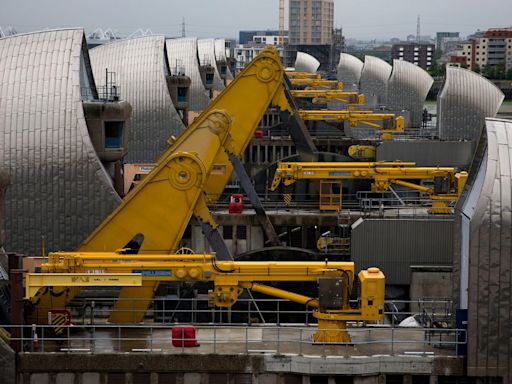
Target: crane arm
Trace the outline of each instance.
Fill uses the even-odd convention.
[[[360,289],[359,308],[350,308],[349,300],[354,281],[354,262],[309,261],[305,262],[297,261],[280,262],[272,261],[216,261],[214,256],[209,254],[188,255],[150,254],[126,255],[113,252],[96,253],[84,252],[59,252],[49,254],[47,263],[41,265],[41,273],[29,273],[25,275],[27,299],[33,299],[35,293],[45,288],[68,286],[80,287],[87,286],[127,286],[140,289],[144,283],[157,281],[190,282],[214,282],[214,289],[208,292],[208,301],[211,306],[230,307],[237,301],[243,289],[248,289],[268,295],[293,301],[316,309],[314,315],[318,320],[319,328],[314,337],[316,341],[351,341],[344,322],[349,321],[383,320],[385,277],[378,268],[370,268],[359,272]],[[263,284],[261,282],[310,282],[317,283],[319,296],[315,298]],[[133,319],[143,318],[143,314],[133,314]],[[104,272],[89,273],[91,270]],[[125,300],[133,301],[133,297]]]
[[[416,167],[414,162],[332,162],[288,163],[280,162],[277,167],[270,189],[274,192],[282,182],[286,187],[300,180],[306,179],[313,180],[367,179],[373,180],[372,192],[384,192],[388,190],[390,184],[395,184],[427,193],[442,208],[442,200],[449,201],[457,200],[467,179],[467,172],[457,172],[455,168],[449,167]],[[435,185],[431,188],[414,183],[406,180],[433,180]]]
[[[308,87],[324,89],[343,90],[343,83],[336,80],[327,80],[319,78],[291,77],[290,82],[293,87]]]
[[[296,98],[309,98],[313,99],[313,103],[324,103],[332,101],[340,101],[347,104],[363,105],[365,101],[364,95],[360,94],[356,92],[347,92],[336,90],[320,90],[316,89],[314,90],[306,89],[304,90],[291,90],[291,95]]]
[[[208,203],[216,200],[222,192],[232,173],[233,167],[228,157],[228,153],[238,157],[242,154],[252,138],[258,124],[271,102],[284,109],[289,108],[284,95],[283,82],[284,72],[277,50],[267,49],[250,63],[236,78],[177,139],[173,139],[169,148],[160,156],[155,167],[133,191],[129,193],[118,208],[104,220],[80,246],[79,251],[113,251],[125,247],[136,235],[143,239],[140,251],[171,253],[176,249],[193,213],[214,228],[215,224],[206,207]]]
[[[348,121],[350,127],[355,128],[361,124],[381,131],[383,140],[387,140],[391,139],[391,134],[402,133],[404,132],[404,120],[403,116],[396,116],[395,114],[387,113],[374,113],[370,111],[330,110],[300,110],[299,113],[303,120],[324,121]]]

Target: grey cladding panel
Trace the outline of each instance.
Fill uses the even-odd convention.
[[[440,139],[445,140],[478,140],[482,130],[484,123],[486,117],[495,117],[504,99],[504,94],[491,82],[482,76],[472,71],[461,68],[451,67],[447,67],[446,77],[445,82],[438,96],[437,105],[437,123]]]
[[[468,270],[468,374],[476,376],[502,376],[507,383],[512,379],[512,299],[512,177],[511,173],[512,155],[512,120],[485,119],[486,134],[480,142],[475,158],[476,160],[462,196],[456,208],[456,220],[454,268],[461,280],[456,282],[456,291],[460,291],[461,282]]]
[[[299,72],[316,73],[321,63],[313,56],[303,52],[298,51],[297,54],[295,64],[295,71]]]
[[[197,46],[197,38],[191,37],[189,38],[167,39],[166,42],[167,52],[170,68],[183,67],[186,75],[191,79],[190,92],[190,111],[201,111],[207,107],[210,101],[207,90],[205,88],[200,76]]]
[[[359,270],[375,266],[380,268],[386,276],[386,284],[410,284],[410,265],[448,265],[452,264],[453,220],[449,219],[439,219],[434,217],[430,219],[418,219],[414,220],[402,219],[360,219],[352,225],[351,246],[352,259]]]
[[[165,50],[165,36],[154,35],[143,37],[117,41],[99,46],[89,51],[95,79],[98,86],[105,86],[105,69],[116,73],[116,83],[120,88],[121,98],[128,101],[133,109],[131,124],[129,132],[129,151],[124,161],[128,163],[153,163],[168,146],[167,141],[171,135],[178,136],[185,128],[172,102],[166,82],[166,76],[170,74],[167,68]]]
[[[110,179],[98,158],[90,140],[82,107],[80,78],[86,79],[84,86],[94,87],[93,75],[87,70],[89,60],[83,31],[79,29],[70,29],[32,33],[0,39],[0,129],[2,136],[0,147],[0,161],[3,168],[11,175],[11,185],[8,189],[6,199],[6,250],[28,254],[41,254],[41,236],[45,236],[48,251],[73,249],[121,202],[112,186]],[[89,88],[84,94],[95,93],[94,89]]]
[[[409,62],[401,60],[393,60],[393,70],[389,79],[387,105],[390,109],[401,110],[405,110],[409,111],[409,122],[408,127],[421,127],[422,121],[422,115],[425,100],[434,80],[424,69]]]
[[[215,39],[201,39],[197,41],[199,61],[202,66],[211,65],[214,69],[214,73],[213,86],[214,90],[218,91],[222,91],[225,87],[222,79],[219,72],[216,61],[215,48]]]
[[[225,39],[215,39],[215,54],[216,60],[218,63],[226,65],[226,79],[228,80],[232,80],[233,78],[233,74],[231,73],[227,59],[226,52]]]
[[[363,67],[363,62],[355,56],[345,53],[341,53],[339,63],[337,67],[337,79],[343,83],[343,89],[346,91],[359,91],[359,84]]]
[[[376,157],[377,161],[395,161],[395,160],[415,162],[419,166],[435,166],[458,167],[468,170],[474,154],[475,141],[425,141],[382,141],[376,148]]]
[[[382,105],[386,105],[387,100],[388,84],[389,79],[392,69],[391,65],[379,58],[371,56],[365,56],[365,60],[360,79],[360,92],[364,94],[366,107],[370,109]]]

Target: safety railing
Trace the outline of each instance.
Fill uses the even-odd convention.
[[[316,323],[312,309],[283,299],[255,298],[239,298],[232,308],[225,308],[209,307],[206,295],[199,295],[194,298],[181,298],[176,295],[162,295],[154,298],[145,317],[145,322],[162,323],[186,322],[198,324],[213,323],[217,324],[274,325],[285,325],[289,324],[307,326]],[[447,299],[443,300],[430,299],[426,300],[386,300],[384,310],[385,319],[384,323],[394,327],[399,325],[401,321],[408,317],[415,316],[419,326],[434,325],[438,322],[442,321],[445,328],[454,323],[453,314],[453,302]],[[71,313],[73,323],[77,325],[91,325],[104,323],[112,313],[117,311],[112,305],[118,300],[114,297],[108,298],[89,297],[85,296],[74,300],[65,308]],[[138,301],[147,301],[144,299],[131,298],[128,302],[132,304],[131,310],[124,305],[123,313],[139,313]],[[46,315],[51,309],[39,304],[35,309],[34,316],[39,317]],[[357,306],[357,301],[351,301],[352,306]]]
[[[460,347],[468,342],[465,329],[439,329],[433,333],[431,329],[417,328],[367,327],[347,327],[345,331],[350,335],[351,342],[329,342],[315,343],[312,336],[317,332],[328,332],[311,327],[240,326],[204,325],[192,326],[185,324],[172,325],[110,325],[62,326],[60,335],[56,335],[53,326],[19,326],[5,325],[1,326],[20,336],[11,337],[11,343],[17,344],[17,349],[21,352],[110,353],[174,353],[179,354],[194,353],[243,354],[289,354],[313,356],[338,356],[342,357],[384,355],[455,356]],[[172,335],[172,327],[179,327],[179,331]]]

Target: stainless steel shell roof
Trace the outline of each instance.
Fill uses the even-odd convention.
[[[110,179],[98,158],[89,137],[83,110],[81,94],[91,94],[94,83],[90,68],[84,33],[81,28],[31,33],[0,39],[0,129],[2,136],[0,147],[0,159],[2,166],[11,175],[11,184],[6,195],[6,250],[28,254],[41,254],[41,236],[45,236],[48,251],[72,249],[114,209],[120,201],[112,186]]]
[[[437,107],[437,123],[440,139],[445,140],[474,140],[479,138],[486,117],[495,117],[504,98],[504,94],[491,82],[482,76],[472,71],[461,68],[451,67],[447,67],[445,83],[438,96]]]
[[[216,61],[225,65],[226,65],[226,79],[231,81],[234,77],[230,70],[226,54],[226,46],[225,39],[215,39],[215,53]]]
[[[210,101],[208,92],[205,88],[201,79],[199,67],[197,44],[197,38],[193,37],[188,38],[168,39],[166,41],[167,54],[170,68],[179,67],[183,67],[186,75],[191,79],[189,109],[192,111],[201,111],[207,107]]]
[[[300,72],[316,73],[320,65],[320,63],[316,58],[309,54],[298,51],[295,62],[295,71]]]
[[[355,56],[345,53],[341,53],[339,62],[337,68],[337,80],[343,83],[343,89],[346,91],[359,91],[359,84],[363,67],[363,62]]]
[[[218,69],[216,61],[215,48],[215,39],[199,39],[197,42],[199,61],[201,65],[209,65],[213,66],[214,70],[213,89],[217,91],[221,91],[225,88],[223,80],[220,75],[219,69]]]
[[[485,119],[485,135],[481,138],[470,174],[462,195],[456,207],[456,226],[454,252],[454,274],[461,277],[456,280],[456,287],[458,307],[468,309],[468,341],[467,368],[469,376],[504,376],[503,382],[510,382],[512,370],[512,329],[510,325],[512,321],[512,238],[512,120],[496,119]]]
[[[387,106],[391,109],[400,110],[407,110],[410,112],[409,117],[409,122],[408,126],[413,127],[421,127],[422,121],[422,114],[425,100],[434,80],[424,69],[409,62],[401,60],[394,60],[392,73],[389,79],[388,88]]]
[[[360,80],[360,86],[359,91],[365,95],[365,103],[368,108],[372,108],[378,106],[386,104],[387,100],[388,83],[392,68],[390,64],[379,58],[372,56],[365,56],[364,66],[363,67]]]
[[[167,147],[167,140],[171,135],[178,136],[185,127],[172,102],[166,82],[166,75],[170,74],[168,70],[164,36],[154,35],[124,40],[117,40],[111,43],[99,46],[90,50],[91,62],[97,86],[105,86],[105,69],[115,73],[116,85],[120,87],[121,98],[128,101],[133,109],[129,135],[129,151],[124,162],[133,163],[147,163],[154,162]]]

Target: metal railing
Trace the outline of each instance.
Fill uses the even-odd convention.
[[[312,336],[316,332],[322,332],[313,327],[240,326],[202,325],[194,326],[194,337],[187,336],[182,332],[176,337],[172,337],[171,328],[176,327],[190,327],[190,325],[176,324],[172,326],[158,325],[104,325],[64,326],[61,335],[56,336],[52,326],[29,325],[25,326],[2,325],[13,332],[17,329],[21,336],[11,338],[11,342],[18,343],[20,352],[109,353],[170,353],[183,354],[187,353],[254,354],[268,353],[277,355],[286,354],[317,356],[338,356],[342,357],[382,355],[410,355],[429,356],[436,355],[451,356],[456,355],[457,348],[467,342],[466,330],[460,329],[438,329],[433,333],[431,329],[417,328],[367,327],[354,326],[345,328],[351,338],[350,343],[330,342],[315,343]]]
[[[194,298],[180,298],[176,295],[167,295],[154,297],[145,317],[145,321],[160,323],[184,322],[198,324],[202,323],[229,324],[244,324],[249,325],[258,324],[275,325],[279,326],[289,324],[308,326],[317,322],[313,315],[313,309],[282,299],[260,298],[239,298],[233,307],[227,309],[208,306],[208,300],[205,294]],[[453,322],[453,302],[447,299],[443,300],[428,299],[415,301],[407,300],[386,300],[384,313],[387,325],[395,327],[404,319],[411,316],[416,316],[420,325],[433,324],[439,320],[446,321],[445,327],[449,327]],[[74,299],[65,309],[69,310],[72,314],[73,323],[77,325],[92,325],[104,323],[111,314],[117,310],[112,307],[117,298],[93,298],[83,297]],[[147,301],[142,299],[132,298],[128,301],[133,305],[131,309],[123,309],[123,313],[139,313],[137,301]],[[36,318],[46,314],[51,309],[40,305],[36,309]],[[356,306],[358,301],[351,301],[351,306]]]

